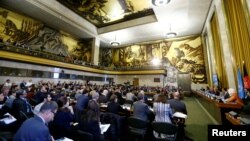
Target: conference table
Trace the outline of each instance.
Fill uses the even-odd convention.
[[[192,90],[192,92],[200,103],[206,110],[216,121],[219,124],[229,124],[229,122],[227,118],[225,113],[227,113],[231,111],[236,111],[236,112],[241,110],[242,106],[236,103],[224,103],[221,101],[220,101],[214,97],[202,91],[198,90]]]

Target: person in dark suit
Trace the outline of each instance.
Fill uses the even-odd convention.
[[[52,101],[49,101],[44,103],[39,112],[36,116],[25,121],[21,126],[16,133],[13,138],[13,141],[54,141],[54,139],[50,134],[49,130],[47,126],[48,122],[52,121],[56,112],[58,108],[58,106],[56,102]],[[31,129],[33,130],[30,130]]]
[[[72,125],[75,120],[74,117],[73,113],[71,113],[71,112],[67,105],[67,97],[63,96],[65,97],[61,97],[57,102],[58,106],[58,110],[56,114],[55,115],[53,122],[50,122],[49,128],[50,128],[51,133],[55,139],[58,139],[64,137],[73,138],[73,127]]]
[[[19,89],[16,93],[16,98],[13,102],[12,106],[13,116],[17,118],[17,120],[23,120],[20,114],[19,115],[20,111],[24,113],[26,116],[31,117],[33,116],[32,108],[30,104],[26,98],[27,94],[25,90],[20,89],[20,91]]]
[[[174,112],[179,112],[183,113],[187,115],[187,111],[185,103],[180,100],[180,94],[179,92],[175,92],[173,95],[173,99],[168,100],[168,104],[169,103],[171,108],[172,108]]]
[[[173,113],[178,112],[180,112],[187,115],[188,114],[187,111],[185,103],[180,100],[180,96],[181,97],[179,92],[174,92],[173,95],[173,99],[168,100],[168,104],[169,103],[171,108],[173,109]],[[172,122],[176,124],[178,124],[178,129],[179,127],[178,134],[179,134],[177,138],[177,140],[183,140],[188,139],[185,135],[185,129],[184,131],[185,124],[185,120],[184,118],[174,117],[173,116]]]
[[[118,100],[116,95],[114,94],[113,94],[110,99],[110,103],[108,103],[107,110],[107,112],[114,113],[114,114],[118,114],[120,112],[125,112],[127,111],[123,109],[119,103],[117,103]]]
[[[84,90],[82,94],[83,95],[80,95],[77,99],[76,98],[77,102],[75,106],[76,112],[75,110],[76,121],[79,122],[80,122],[81,115],[83,114],[85,109],[87,109],[88,103],[89,102],[88,91],[86,90]]]
[[[100,114],[99,105],[96,100],[91,100],[88,102],[88,106],[86,114],[83,115],[80,121],[79,128],[79,129],[84,131],[87,132],[91,133],[94,137],[94,141],[103,141],[104,139],[101,133],[101,130],[99,124],[100,118]]]

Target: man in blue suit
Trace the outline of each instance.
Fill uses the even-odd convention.
[[[54,114],[56,113],[58,106],[56,102],[52,101],[48,101],[43,104],[38,114],[34,117],[27,120],[23,123],[15,135],[13,141],[54,141],[53,137],[50,135],[49,130],[46,124],[54,119]]]

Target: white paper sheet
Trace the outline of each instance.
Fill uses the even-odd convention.
[[[12,114],[7,113],[5,115],[10,117],[6,117],[2,119],[0,119],[1,122],[2,120],[5,124],[9,124],[12,123],[16,121],[16,118],[11,115]]]
[[[102,134],[107,131],[110,126],[110,124],[100,124],[101,134]]]
[[[187,117],[187,115],[183,113],[179,112],[175,112],[173,115],[173,117],[183,118],[186,119]]]

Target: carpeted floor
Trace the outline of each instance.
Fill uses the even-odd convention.
[[[184,100],[183,100],[187,107],[188,114],[188,118],[186,120],[186,124],[185,131],[186,136],[194,141],[207,141],[207,125],[210,124],[215,124],[209,117],[206,113],[201,107],[200,105],[194,97],[185,97]]]

